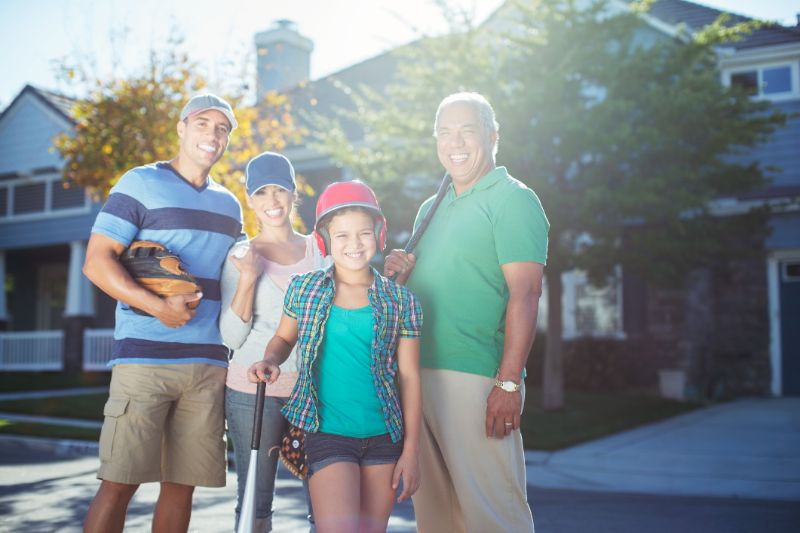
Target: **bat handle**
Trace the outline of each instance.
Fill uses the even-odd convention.
[[[264,401],[266,382],[260,380],[257,386],[255,407],[254,412],[253,431],[251,443],[251,450],[258,450],[260,446],[260,438],[262,430],[262,426]]]

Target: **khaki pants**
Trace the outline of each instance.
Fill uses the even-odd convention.
[[[423,423],[420,448],[421,485],[413,499],[418,528],[421,533],[461,532],[478,533],[510,532],[523,533],[535,531],[526,493],[526,475],[523,444],[519,429],[504,439],[487,438],[485,434],[486,400],[494,384],[494,380],[483,376],[447,370],[422,369]]]

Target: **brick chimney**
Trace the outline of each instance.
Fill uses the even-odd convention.
[[[310,78],[310,56],[313,49],[313,42],[299,33],[296,25],[292,20],[276,20],[268,30],[256,34],[254,39],[257,53],[257,92],[259,101],[263,98],[266,92],[273,90],[281,92],[289,89]]]

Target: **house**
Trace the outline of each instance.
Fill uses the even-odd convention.
[[[0,334],[0,368],[7,370],[22,369],[59,369],[76,370],[82,367],[83,336],[87,325],[113,327],[112,301],[99,295],[81,272],[89,230],[100,207],[79,187],[66,187],[62,179],[63,162],[53,148],[53,140],[59,134],[72,131],[74,123],[70,113],[72,101],[60,95],[27,85],[0,115],[0,279],[5,280],[5,291],[0,292],[0,324],[7,333]]]
[[[744,264],[729,265],[723,277],[706,269],[695,272],[683,295],[642,287],[624,286],[626,334],[636,330],[649,336],[651,347],[665,336],[672,336],[673,342],[662,343],[662,348],[681,355],[672,358],[675,364],[685,369],[695,387],[705,387],[709,397],[727,387],[735,394],[757,394],[767,391],[776,395],[800,395],[800,119],[800,14],[797,27],[770,25],[757,30],[743,39],[719,50],[719,67],[722,83],[738,85],[750,91],[753,98],[765,100],[791,116],[787,125],[750,153],[745,160],[760,161],[767,169],[769,184],[764,188],[736,198],[720,198],[713,209],[720,215],[740,213],[755,206],[769,205],[772,209],[770,220],[771,233],[763,243],[764,257]],[[718,10],[685,0],[660,0],[653,5],[646,18],[654,29],[671,35],[682,24],[693,31],[711,23],[722,13]],[[733,21],[745,21],[746,17],[732,15]]]
[[[748,156],[770,167],[770,185],[743,197],[719,199],[715,208],[722,216],[766,204],[772,206],[771,234],[763,244],[763,258],[726,267],[725,277],[709,270],[695,271],[684,289],[668,290],[654,288],[621,273],[608,287],[591,287],[582,272],[568,272],[564,278],[564,337],[612,343],[638,364],[646,358],[647,379],[655,379],[655,369],[669,370],[681,382],[679,396],[688,392],[698,396],[757,394],[800,395],[800,120],[796,117]],[[50,149],[53,135],[72,129],[68,99],[28,86],[0,115],[0,272],[6,280],[6,292],[0,295],[0,321],[10,332],[0,334],[0,369],[10,369],[25,346],[37,345],[36,353],[48,353],[48,368],[57,368],[61,359],[72,369],[85,358],[84,367],[97,368],[110,333],[113,302],[90,287],[80,272],[88,231],[99,207],[77,189],[64,189],[59,181],[62,163]],[[255,36],[259,96],[270,89],[290,93],[295,107],[327,114],[350,101],[343,87],[364,84],[380,91],[391,81],[397,62],[392,54],[384,53],[318,80],[309,81],[309,61],[314,45],[289,21],[282,20]],[[765,99],[788,113],[800,113],[800,27],[768,26],[718,52],[721,83],[739,84],[751,90],[754,98]],[[686,0],[658,0],[643,18],[643,33],[651,38],[674,37],[684,28],[696,30],[716,19],[721,11]],[[286,149],[298,171],[317,191],[333,180],[350,178],[351,172],[302,144]],[[313,220],[313,201],[306,201],[299,209],[305,221]],[[346,124],[347,134],[356,141],[360,135],[359,124]],[[598,344],[580,344],[596,351]],[[67,358],[58,359],[62,349]]]

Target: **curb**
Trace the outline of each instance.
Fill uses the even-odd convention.
[[[536,450],[525,450],[525,465],[544,465],[548,463],[555,452],[542,451]]]
[[[0,444],[7,443],[18,446],[24,446],[30,449],[59,456],[69,457],[70,456],[88,456],[93,455],[97,456],[99,447],[97,442],[89,441],[62,439],[57,439],[38,437],[27,437],[11,435],[0,435]]]

